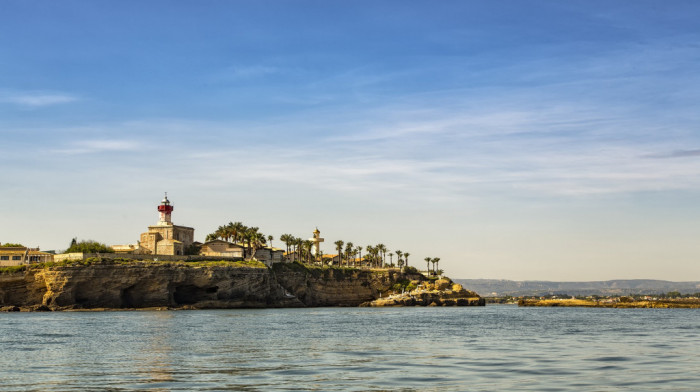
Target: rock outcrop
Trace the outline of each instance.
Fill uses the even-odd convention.
[[[428,282],[424,282],[418,285],[416,289],[363,303],[361,306],[377,307],[388,306],[485,306],[485,300],[475,293],[464,289],[461,285],[455,284],[449,279],[443,278],[432,283]]]
[[[415,282],[431,290],[419,295],[419,300],[394,305],[448,304],[463,305],[473,303],[464,299],[463,291],[437,289],[443,284],[429,284],[421,274],[408,274],[393,270],[363,270],[347,268],[323,268],[296,264],[275,264],[271,269],[261,264],[219,263],[151,262],[125,260],[92,260],[67,265],[37,266],[22,271],[0,274],[0,311],[29,310],[112,309],[149,308],[242,308],[326,306],[358,306],[388,295],[399,282]]]

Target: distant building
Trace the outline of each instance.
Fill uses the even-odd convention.
[[[217,239],[217,240],[208,241],[201,245],[201,248],[199,254],[205,256],[219,256],[224,257],[243,258],[244,247],[241,245]]]
[[[42,252],[38,248],[16,247],[0,247],[0,267],[21,265],[33,263],[49,262],[53,260],[54,255],[52,253]]]
[[[284,250],[272,247],[263,247],[256,250],[254,257],[255,259],[264,263],[269,266],[274,263],[284,262]]]
[[[158,255],[184,255],[187,249],[194,241],[194,228],[183,226],[174,225],[171,220],[171,214],[174,208],[168,199],[166,194],[158,208],[160,217],[159,222],[155,225],[148,227],[149,231],[140,235],[139,249],[144,249],[143,253]]]

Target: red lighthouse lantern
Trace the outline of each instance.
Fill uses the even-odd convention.
[[[159,225],[172,225],[171,218],[171,214],[174,208],[171,204],[167,197],[167,191],[164,198],[161,203],[157,208],[159,212],[160,216]]]

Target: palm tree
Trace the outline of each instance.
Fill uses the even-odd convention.
[[[405,252],[403,256],[404,256],[404,264],[407,268],[408,264],[408,258],[410,255],[410,253],[406,252]]]
[[[302,244],[303,250],[305,254],[306,258],[308,264],[309,263],[311,262],[311,250],[313,246],[313,242],[312,242],[308,240],[304,240]]]
[[[433,275],[436,275],[435,270],[436,272],[436,266],[439,262],[440,260],[439,256],[438,258],[434,258],[430,261],[433,263]]]
[[[269,242],[269,246],[272,247],[272,243],[273,239],[274,239],[272,235],[268,235],[267,238],[267,239]]]
[[[390,259],[390,264],[393,265],[393,259],[394,253],[392,252],[389,253]]]
[[[292,235],[290,234],[282,234],[279,238],[286,246],[286,253],[289,254],[290,250],[290,246]]]
[[[354,245],[352,242],[347,242],[345,249],[346,259],[346,263],[349,268],[350,265],[350,259],[351,255]]]
[[[253,241],[257,238],[259,228],[257,227],[249,227],[245,232],[243,236],[247,244],[247,249],[249,253],[252,249],[252,245]],[[250,257],[254,256],[254,253],[249,255]]]
[[[235,222],[231,224],[231,231],[233,235],[233,243],[237,243],[241,240],[242,240],[245,233],[248,229],[249,228],[240,222]]]
[[[360,263],[361,265],[362,261],[362,252],[363,248],[362,246],[358,246],[356,249],[359,255]]]
[[[366,248],[367,254],[365,258],[367,259],[368,265],[371,268],[374,261],[373,257],[374,253],[374,247],[370,245],[367,245]]]
[[[380,252],[382,256],[381,259],[382,264],[382,268],[385,268],[385,257],[387,249],[385,245],[380,243],[376,247],[378,251],[379,252]]]
[[[439,268],[439,265],[438,264],[440,260],[439,256],[438,258],[434,258],[433,261],[435,268]],[[434,271],[437,272],[437,271],[438,270]]]
[[[302,257],[302,249],[303,241],[300,237],[295,237],[294,240],[295,249],[296,253],[296,259],[300,261],[301,262],[303,262]]]
[[[427,264],[427,268],[426,269],[428,273],[429,276],[430,274],[430,267],[431,259],[430,257],[426,257],[425,259],[424,257],[424,262],[425,260]]]
[[[334,245],[335,243],[338,254],[338,264],[341,265],[342,265],[342,250],[344,243],[344,241],[340,240],[334,242]]]
[[[395,250],[395,252],[397,256],[397,264],[401,263],[401,258],[403,254],[404,253],[400,250]]]

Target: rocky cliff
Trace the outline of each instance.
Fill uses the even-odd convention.
[[[363,303],[359,306],[381,307],[388,306],[485,306],[485,299],[474,292],[464,289],[460,284],[456,284],[449,279],[445,278],[432,282],[426,281],[419,283],[415,289],[402,292]]]
[[[37,266],[21,271],[0,273],[0,306],[7,310],[27,309],[32,310],[96,309],[103,308],[227,308],[260,307],[351,306],[374,300],[386,293],[399,282],[418,282],[425,279],[422,275],[383,270],[372,271],[343,268],[311,267],[298,264],[277,264],[271,269],[261,264],[225,262],[214,263],[148,262],[128,260],[98,260],[64,265]]]

